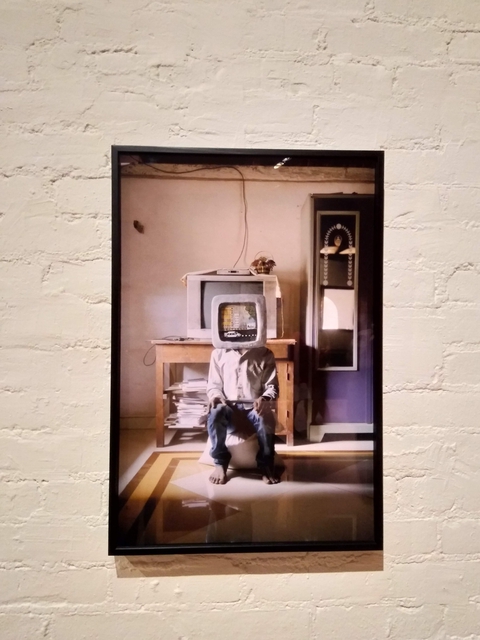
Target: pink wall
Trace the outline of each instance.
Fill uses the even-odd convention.
[[[243,206],[240,180],[143,178],[123,176],[122,181],[122,354],[121,409],[122,417],[154,416],[154,367],[143,365],[143,359],[150,345],[148,341],[172,334],[186,336],[186,289],[180,280],[185,273],[205,269],[232,267],[240,252],[243,239]],[[302,235],[302,216],[308,210],[309,194],[337,191],[367,193],[371,191],[371,186],[364,183],[344,183],[247,181],[249,242],[246,262],[240,261],[237,267],[246,267],[259,251],[271,253],[277,264],[274,273],[278,276],[284,300],[285,338],[300,332],[300,287],[303,276],[303,257],[307,251]],[[139,220],[144,227],[143,235],[133,228],[133,220]],[[152,362],[154,353],[150,353],[146,361]]]

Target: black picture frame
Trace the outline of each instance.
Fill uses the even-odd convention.
[[[108,553],[115,556],[166,554],[216,554],[253,552],[362,551],[383,549],[382,390],[382,307],[384,176],[384,152],[380,151],[178,148],[166,147],[112,146],[112,314],[111,337],[111,394]],[[305,248],[303,271],[305,280],[298,295],[301,301],[310,300],[310,308],[300,309],[300,322],[305,329],[296,334],[295,377],[311,389],[319,372],[317,368],[318,359],[311,344],[312,328],[308,329],[308,316],[314,306],[316,281],[314,261],[316,201],[328,211],[343,210],[361,211],[358,204],[362,194],[351,192],[348,199],[335,182],[335,176],[341,173],[344,181],[354,182],[370,171],[370,250],[368,275],[359,274],[360,279],[368,277],[369,303],[368,313],[370,354],[368,375],[371,412],[371,443],[368,487],[372,486],[371,520],[368,536],[364,539],[348,539],[341,536],[334,539],[266,539],[206,541],[154,541],[144,534],[145,521],[151,518],[157,506],[153,498],[147,499],[137,515],[137,535],[125,536],[121,524],[121,515],[127,508],[132,496],[125,498],[120,489],[121,399],[124,392],[125,359],[122,355],[122,343],[125,339],[125,296],[122,292],[122,274],[126,264],[124,234],[147,234],[148,230],[139,216],[127,230],[124,210],[132,205],[132,194],[124,185],[127,176],[134,182],[136,171],[152,177],[158,167],[163,165],[178,168],[178,189],[182,188],[181,167],[227,167],[259,172],[286,167],[309,175],[305,182],[329,183],[329,187],[319,195],[314,188],[308,191]],[[313,392],[305,402],[308,424],[317,409]],[[144,335],[142,339],[145,343],[160,336]],[[244,177],[242,183],[244,194],[250,179]],[[324,382],[320,381],[315,389],[322,389]],[[202,207],[200,199],[197,204],[200,213]],[[133,484],[138,472],[129,482]],[[144,524],[138,525],[139,516]],[[271,179],[271,189],[276,185]],[[296,389],[296,404],[299,397]]]

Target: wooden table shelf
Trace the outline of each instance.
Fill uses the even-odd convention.
[[[177,342],[162,340],[152,340],[156,354],[156,422],[157,446],[163,447],[165,440],[165,409],[164,405],[165,383],[165,367],[174,364],[196,364],[209,363],[213,347],[209,341],[197,340],[188,340]],[[293,352],[296,340],[290,339],[275,339],[267,341],[267,346],[273,353],[275,357],[279,382],[279,397],[277,403],[277,418],[280,429],[275,433],[280,436],[285,436],[287,445],[293,446],[294,384],[294,359]]]

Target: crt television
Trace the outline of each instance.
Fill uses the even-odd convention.
[[[217,348],[246,349],[265,346],[266,342],[266,307],[264,295],[248,294],[214,295],[211,307],[212,329],[212,345]]]
[[[212,338],[212,318],[211,314],[213,297],[220,295],[233,295],[242,294],[261,295],[265,296],[266,318],[266,336],[268,340],[277,337],[277,299],[280,295],[278,280],[275,275],[221,275],[215,273],[211,274],[194,274],[186,276],[187,288],[187,337],[208,340]]]

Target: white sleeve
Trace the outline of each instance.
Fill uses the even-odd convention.
[[[207,396],[210,401],[217,397],[221,398],[222,400],[226,400],[224,392],[224,384],[223,377],[219,361],[219,350],[214,349],[211,355],[210,362],[207,386]]]
[[[265,359],[265,366],[262,377],[263,389],[262,396],[273,400],[277,398],[279,389],[275,358],[272,352],[269,351]]]

